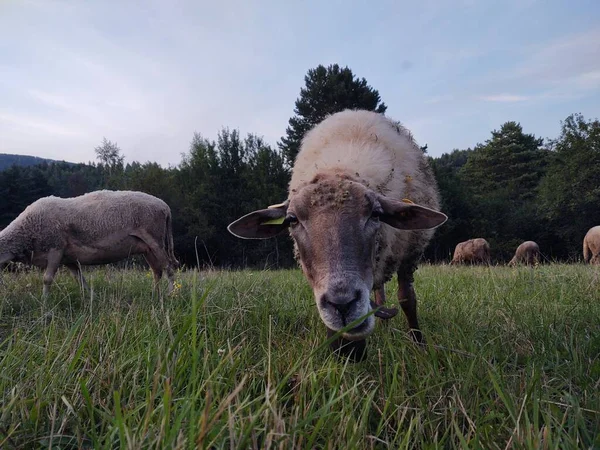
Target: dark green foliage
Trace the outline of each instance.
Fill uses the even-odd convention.
[[[301,141],[305,133],[328,115],[347,109],[364,109],[384,113],[388,107],[382,102],[378,91],[369,86],[365,78],[355,77],[352,71],[347,67],[341,68],[337,63],[327,67],[320,65],[314,69],[310,69],[305,77],[305,87],[301,89],[300,96],[296,101],[294,110],[295,116],[290,118],[286,133],[279,144],[280,149],[288,166],[291,166],[299,150]]]
[[[547,174],[540,184],[540,203],[539,208],[541,217],[546,220],[552,233],[551,238],[555,241],[557,257],[579,256],[583,237],[590,227],[600,224],[600,123],[598,119],[586,121],[580,113],[569,116],[562,124],[561,135],[555,140],[550,142],[551,156]]]
[[[483,237],[491,243],[493,255],[499,259],[509,258],[520,243],[526,240],[539,240],[538,236],[543,229],[536,213],[537,191],[539,183],[545,172],[548,155],[548,151],[542,148],[543,140],[531,134],[525,134],[517,122],[506,122],[500,129],[492,132],[492,137],[484,145],[479,144],[469,154],[467,160],[458,173],[471,213],[469,215],[471,237]]]
[[[230,266],[265,264],[269,266],[290,265],[292,261],[290,240],[286,237],[260,241],[243,241],[230,235],[225,228],[230,222],[256,209],[262,209],[286,199],[288,175],[284,168],[281,156],[264,142],[262,138],[250,134],[242,141],[237,130],[223,129],[219,134],[217,142],[211,142],[196,134],[192,142],[190,152],[180,166],[177,177],[184,200],[179,216],[185,230],[183,234],[176,237],[176,247],[185,248],[185,260],[196,260],[213,265]]]
[[[524,133],[520,124],[513,122],[508,122],[502,125],[501,129],[492,131],[492,138],[483,145],[478,145],[470,155],[462,170],[464,175],[469,181],[469,187],[477,198],[485,197],[491,191],[497,192],[501,191],[514,201],[529,199],[535,197],[535,190],[544,172],[547,152],[542,149],[543,139],[537,138],[533,135]]]
[[[471,220],[474,214],[469,197],[468,191],[459,176],[459,171],[465,164],[472,150],[461,150],[455,149],[452,153],[443,155],[437,159],[429,157],[429,161],[436,177],[441,197],[441,209],[448,217],[448,221],[438,229],[426,253],[426,258],[434,260],[447,260],[451,258],[456,244],[472,237],[472,231]]]
[[[589,228],[600,223],[600,122],[573,115],[564,120],[561,135],[545,149],[541,148],[541,139],[526,133],[514,122],[506,123],[485,143],[466,150],[456,150],[437,158],[428,157],[436,177],[441,195],[441,210],[449,216],[448,222],[438,229],[425,255],[431,261],[449,261],[457,243],[475,237],[484,237],[490,242],[494,259],[499,262],[507,262],[520,242],[531,240],[538,242],[544,255],[550,258],[580,257],[583,237]],[[282,154],[265,143],[263,139],[251,133],[243,139],[237,130],[223,129],[215,143],[195,133],[188,152],[177,167],[164,168],[155,163],[133,163],[123,166],[119,149],[114,160],[94,165],[63,163],[47,163],[26,167],[15,166],[0,172],[0,228],[4,227],[34,201],[46,195],[69,197],[104,188],[140,190],[163,199],[172,208],[175,249],[180,261],[188,265],[239,267],[294,267],[291,242],[287,235],[267,240],[241,240],[230,235],[226,228],[230,222],[250,212],[286,200],[289,174]]]
[[[101,182],[101,176],[95,167],[81,164],[61,163],[44,163],[38,165],[22,167],[14,166],[0,173],[0,229],[7,225],[30,204],[42,197],[53,195],[64,197],[74,196],[98,189]]]

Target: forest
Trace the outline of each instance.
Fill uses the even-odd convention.
[[[387,108],[377,91],[348,68],[335,64],[309,69],[284,135],[274,148],[258,134],[241,135],[236,128],[222,128],[215,142],[195,133],[179,164],[166,168],[154,162],[134,162],[125,164],[123,153],[116,143],[105,138],[96,148],[97,162],[86,164],[43,161],[39,164],[26,166],[15,164],[0,171],[0,228],[7,226],[28,205],[39,198],[50,195],[69,197],[100,189],[126,189],[143,191],[165,200],[172,208],[176,256],[187,266],[281,268],[294,266],[291,241],[287,236],[261,241],[243,241],[230,235],[225,227],[241,215],[284,200],[292,164],[304,133],[329,114],[348,108],[359,108],[385,113]],[[483,237],[491,243],[493,262],[503,263],[509,260],[518,244],[525,240],[537,241],[546,260],[572,261],[581,259],[582,238],[589,228],[600,222],[600,121],[574,112],[561,122],[559,135],[549,140],[536,136],[514,121],[499,124],[486,141],[465,149],[452,149],[438,157],[428,156],[426,143],[421,147],[434,170],[442,200],[442,210],[450,218],[437,232],[426,252],[425,259],[434,262],[449,262],[456,243],[475,237]]]

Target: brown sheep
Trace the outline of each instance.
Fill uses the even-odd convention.
[[[525,241],[517,247],[516,251],[514,256],[508,264],[512,266],[516,265],[520,263],[533,266],[539,263],[540,255],[540,250],[538,244],[533,241]]]
[[[455,249],[453,258],[450,264],[454,265],[463,263],[476,264],[480,263],[485,264],[490,264],[491,259],[490,254],[490,245],[484,238],[476,238],[457,244]]]
[[[588,231],[584,238],[583,245],[583,251],[584,261],[587,263],[596,264],[600,264],[600,226],[595,226]]]
[[[416,264],[433,233],[433,229],[446,221],[447,217],[436,210],[439,206],[439,196],[435,179],[426,159],[408,131],[380,113],[347,110],[330,116],[306,134],[294,164],[287,201],[249,214],[228,225],[229,232],[239,237],[249,239],[268,238],[289,230],[294,241],[297,259],[312,288],[320,316],[331,336],[352,322],[356,323],[355,327],[346,331],[333,344],[334,349],[360,360],[365,356],[366,337],[373,332],[374,324],[370,294],[371,289],[381,292],[383,285],[396,273],[399,281],[398,299],[407,318],[413,340],[423,342],[417,319],[416,298],[412,283]]]
[[[39,199],[30,205],[12,222],[0,232],[0,267],[11,260],[45,268],[43,294],[47,295],[56,273],[61,264],[67,267],[86,289],[87,285],[80,269],[80,265],[93,265],[117,262],[135,254],[143,254],[153,271],[156,287],[165,270],[169,280],[169,291],[173,289],[173,270],[178,264],[173,253],[173,241],[170,207],[163,201],[146,193],[131,191],[114,191],[102,190],[71,198],[47,197]]]

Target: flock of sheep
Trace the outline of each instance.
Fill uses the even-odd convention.
[[[491,264],[490,244],[485,239],[481,238],[476,238],[457,244],[455,250],[451,265],[464,263],[477,264]],[[538,244],[533,241],[525,241],[517,247],[515,254],[507,265],[512,266],[519,264],[523,264],[533,266],[539,263],[541,254]]]
[[[457,244],[451,264],[469,263],[472,264],[490,264],[490,245],[484,238],[476,238]],[[508,264],[510,266],[521,264],[533,266],[539,263],[541,256],[539,245],[533,241],[525,241],[517,247],[515,254]],[[594,226],[586,234],[583,241],[583,255],[585,263],[600,264],[600,226]]]
[[[365,356],[367,336],[374,330],[375,316],[388,319],[396,315],[398,309],[385,307],[384,284],[396,274],[398,281],[398,301],[408,321],[412,337],[417,344],[424,342],[418,322],[413,276],[417,264],[435,229],[446,221],[447,217],[439,211],[440,201],[435,179],[427,160],[406,129],[381,114],[357,110],[347,110],[328,117],[306,134],[294,164],[287,200],[248,214],[231,223],[228,228],[232,234],[245,239],[265,239],[288,231],[293,239],[296,257],[313,291],[319,313],[330,337],[342,330],[332,344],[335,351],[359,360]],[[179,266],[173,252],[171,208],[161,200],[144,193],[128,191],[98,191],[74,198],[46,197],[33,203],[0,233],[0,267],[12,260],[44,268],[44,295],[48,292],[58,268],[62,263],[87,288],[80,266],[112,263],[136,254],[143,255],[152,269],[156,288],[165,271],[169,280],[169,290],[173,289],[173,270]],[[490,263],[490,247],[484,239],[473,239],[457,245],[452,263]],[[584,259],[593,263],[600,263],[600,226],[591,229],[584,239]],[[510,264],[535,264],[540,254],[538,245],[528,240],[519,246]],[[369,296],[375,290],[374,302]]]

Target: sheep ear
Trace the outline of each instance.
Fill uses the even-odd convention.
[[[228,231],[237,237],[245,239],[264,239],[274,237],[287,229],[289,225],[285,220],[287,212],[288,201],[284,203],[270,206],[269,208],[252,212],[231,223],[228,227]]]
[[[431,229],[440,226],[447,220],[447,215],[429,208],[412,203],[408,203],[388,198],[380,195],[378,198],[383,210],[380,220],[398,229],[409,230],[420,230]]]
[[[0,266],[14,259],[14,255],[10,252],[0,253]]]

